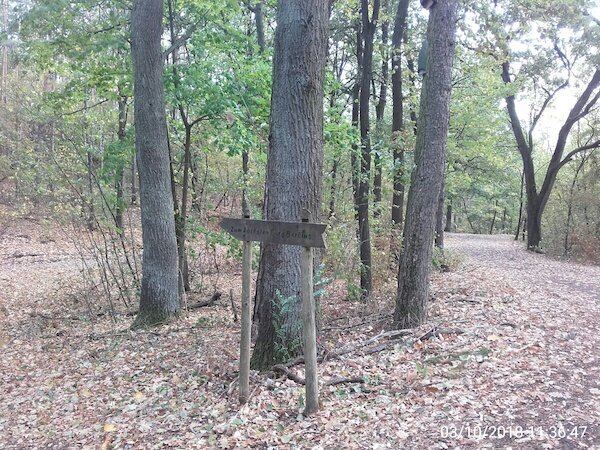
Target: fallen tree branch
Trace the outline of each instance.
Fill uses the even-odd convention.
[[[188,310],[198,309],[204,307],[209,307],[213,305],[218,300],[219,300],[222,295],[220,292],[215,292],[211,297],[209,300],[191,305],[188,306]]]
[[[283,364],[280,364],[273,366],[273,371],[277,373],[278,372],[282,374],[287,378],[301,385],[305,385],[305,379],[296,374]],[[333,386],[346,383],[365,383],[364,377],[335,377],[323,383],[323,386]]]
[[[284,375],[288,378],[296,382],[296,383],[304,385],[305,384],[305,380],[290,370],[289,368],[282,364],[278,364],[278,365],[273,366],[272,370],[276,373],[278,372],[283,374]]]
[[[337,377],[331,379],[324,383],[325,386],[333,386],[346,383],[361,383],[361,384],[365,383],[365,379],[361,377]]]

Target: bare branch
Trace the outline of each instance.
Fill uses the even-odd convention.
[[[563,160],[559,163],[558,169],[562,168],[566,164],[572,160],[574,156],[584,151],[588,150],[592,150],[596,149],[600,147],[600,139],[590,144],[584,145],[573,150],[567,154]]]
[[[196,30],[198,26],[197,22],[191,26],[183,35],[174,41],[170,47],[163,51],[163,57],[166,58],[175,50],[185,45],[189,39],[193,34]]]

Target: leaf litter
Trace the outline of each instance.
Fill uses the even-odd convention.
[[[172,324],[149,331],[128,331],[131,318],[123,316],[115,325],[107,316],[94,322],[51,319],[73,313],[64,291],[67,283],[78,284],[78,254],[56,235],[29,225],[26,232],[15,226],[0,241],[0,399],[0,449],[46,448],[157,449],[176,448],[371,449],[600,448],[600,268],[557,261],[525,251],[508,236],[447,235],[447,248],[463,256],[463,262],[452,272],[433,274],[429,321],[417,329],[395,334],[389,329],[393,308],[394,282],[382,288],[378,298],[367,306],[346,301],[339,281],[330,286],[327,298],[322,301],[324,334],[320,341],[323,359],[319,366],[322,410],[310,418],[303,417],[303,385],[280,372],[251,375],[251,400],[239,408],[236,387],[239,324],[233,321],[229,300],[222,299],[212,307],[194,310]],[[219,276],[222,292],[240,293],[239,269],[232,265],[231,273]],[[294,379],[303,379],[302,364],[287,366]],[[337,381],[354,378],[357,382]]]

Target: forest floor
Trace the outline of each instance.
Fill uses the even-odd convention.
[[[426,325],[394,338],[389,332],[394,290],[392,282],[368,307],[345,300],[338,282],[333,284],[323,304],[323,349],[328,355],[319,367],[322,383],[334,383],[338,377],[360,377],[364,381],[321,386],[322,410],[312,418],[302,417],[303,386],[283,375],[252,373],[250,403],[240,408],[237,403],[236,377],[239,324],[234,322],[226,295],[212,307],[194,310],[175,323],[149,331],[129,332],[130,316],[113,323],[107,316],[91,322],[77,319],[72,311],[78,308],[79,261],[77,253],[54,231],[23,224],[6,230],[0,241],[0,449],[108,449],[305,448],[328,449],[379,448],[434,449],[458,448],[549,449],[600,448],[600,267],[573,264],[530,253],[508,236],[447,235],[447,248],[462,259],[450,272],[433,274],[430,316]],[[239,267],[220,281],[223,293],[233,288],[239,301]],[[302,365],[289,368],[301,377]]]

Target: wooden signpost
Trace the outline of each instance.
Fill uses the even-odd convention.
[[[239,240],[243,241],[242,298],[239,385],[239,399],[242,404],[246,403],[249,397],[250,335],[251,330],[250,303],[251,242],[256,241],[274,244],[304,246],[301,262],[301,286],[304,354],[305,364],[306,393],[305,414],[310,415],[319,409],[318,394],[316,339],[315,306],[313,288],[313,248],[325,248],[323,234],[326,228],[325,224],[309,223],[309,214],[305,211],[302,222],[291,222],[256,220],[249,219],[247,216],[241,219],[231,218],[223,218],[220,224],[221,228]]]

